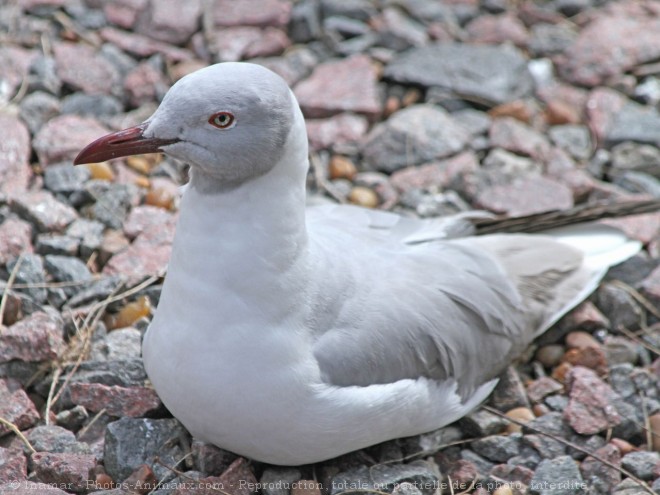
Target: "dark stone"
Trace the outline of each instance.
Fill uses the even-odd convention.
[[[493,462],[505,462],[510,458],[519,454],[521,445],[521,434],[512,434],[507,436],[503,435],[494,435],[482,438],[471,443],[471,448],[480,455]]]
[[[20,117],[27,125],[30,131],[33,135],[37,133],[43,124],[60,113],[60,101],[55,97],[42,91],[38,91],[31,93],[22,100],[20,104]]]
[[[369,467],[365,466],[340,473],[333,477],[330,490],[330,495],[336,495],[340,493],[353,494],[363,492],[362,488],[390,492],[398,485],[404,482],[409,482],[416,486],[423,495],[431,495],[435,493],[438,478],[429,465],[423,461],[417,461],[407,464],[382,464]],[[355,486],[360,486],[360,490],[354,491]]]
[[[630,472],[634,475],[643,480],[652,480],[657,474],[657,470],[660,463],[660,455],[658,452],[642,451],[637,451],[635,452],[631,452],[622,457],[621,463],[622,467]]]
[[[628,141],[653,145],[657,146],[660,142],[660,113],[654,108],[647,107],[633,103],[628,103],[615,115],[606,137],[606,146],[613,146]]]
[[[479,409],[465,416],[459,420],[460,427],[466,432],[468,436],[476,437],[480,437],[497,434],[503,431],[509,423],[504,419],[483,409]]]
[[[470,137],[468,132],[461,126],[455,123],[452,118],[446,111],[431,105],[416,105],[397,112],[389,117],[387,121],[377,124],[366,138],[362,151],[366,164],[375,169],[389,173],[410,165],[414,165],[455,154],[466,146]]]
[[[82,116],[89,116],[99,118],[117,115],[123,111],[123,105],[117,98],[109,95],[92,95],[78,92],[65,97],[62,102],[61,109],[61,114],[76,114]]]
[[[54,255],[75,256],[77,253],[79,245],[79,240],[73,237],[65,235],[40,234],[37,236],[35,248],[37,253],[43,255]]]
[[[584,493],[585,486],[576,462],[570,456],[562,456],[554,459],[547,459],[542,461],[537,468],[531,481],[529,487],[532,494],[545,495],[570,495]]]
[[[44,258],[46,269],[53,279],[58,282],[86,282],[92,280],[92,275],[85,263],[78,258],[70,256],[50,255],[46,255]],[[63,289],[69,297],[81,289],[77,286],[63,287]]]
[[[27,439],[37,452],[66,453],[88,453],[89,448],[86,444],[80,443],[76,440],[74,433],[60,426],[52,425],[39,425],[29,430],[26,434]],[[28,450],[25,446],[24,451],[29,454]]]
[[[591,134],[588,128],[584,126],[567,124],[568,125],[560,125],[551,127],[549,131],[550,137],[554,144],[566,151],[577,160],[586,160],[591,156],[592,150]]]
[[[259,481],[262,486],[262,495],[290,495],[290,487],[297,481],[302,480],[302,475],[299,469],[295,468],[279,467],[272,467],[265,469]]]
[[[130,187],[124,184],[111,184],[107,191],[98,196],[91,210],[93,218],[111,228],[120,229],[126,217],[133,197],[133,193]]]
[[[291,13],[291,19],[289,25],[289,35],[295,43],[304,43],[321,37],[323,33],[321,25],[320,0],[306,0],[294,3]]]
[[[16,273],[15,282],[21,284],[44,284],[46,281],[43,260],[39,255],[28,253],[20,258],[21,262]],[[31,288],[17,289],[19,292],[23,292],[33,299],[38,303],[45,302],[47,295],[46,289],[42,287],[29,287]],[[10,274],[14,270],[18,259],[13,259],[7,263],[7,270]]]
[[[54,193],[70,193],[74,191],[80,190],[84,187],[84,183],[90,178],[91,174],[88,168],[84,167],[74,166],[69,163],[63,163],[61,164],[51,165],[44,170],[44,183],[45,187]]]
[[[178,440],[186,437],[187,433],[183,426],[175,419],[123,418],[108,425],[106,430],[104,454],[104,464],[107,472],[114,480],[123,480],[142,464],[150,465],[159,481],[173,477],[171,471],[162,465],[154,463],[154,457],[158,456],[163,464],[171,466],[176,465],[185,453]]]
[[[499,104],[529,95],[533,87],[532,79],[527,69],[525,57],[516,49],[506,45],[501,47],[446,43],[438,43],[409,50],[395,57],[383,73],[385,77],[402,84],[415,84],[427,87],[439,86],[457,97],[480,101],[492,105]]]
[[[602,285],[597,292],[597,306],[605,315],[609,319],[614,330],[622,327],[627,328],[636,328],[641,320],[642,315],[638,305],[632,296],[622,288],[612,284],[607,283]]]

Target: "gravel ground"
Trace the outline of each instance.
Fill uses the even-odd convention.
[[[282,75],[293,88],[306,116],[311,146],[310,202],[337,200],[427,217],[479,208],[513,216],[566,208],[594,201],[660,197],[660,3],[651,1],[541,0],[298,0],[4,0],[0,5],[0,272],[3,287],[0,311],[0,493],[120,493],[268,495],[334,495],[372,491],[402,495],[458,494],[631,494],[660,492],[660,213],[608,221],[644,243],[645,251],[612,270],[597,292],[544,335],[520,362],[508,369],[488,405],[455,424],[429,434],[389,442],[318,465],[287,468],[256,464],[195,440],[168,414],[147,380],[140,358],[140,341],[158,299],[177,214],[178,186],[187,178],[185,166],[160,157],[139,157],[75,168],[70,163],[81,148],[103,133],[138,123],[149,116],[169,86],[181,76],[215,61],[256,60]]]

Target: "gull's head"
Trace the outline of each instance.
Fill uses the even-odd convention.
[[[74,160],[75,164],[98,162],[120,157],[161,151],[187,163],[207,176],[227,185],[239,184],[264,174],[276,165],[287,151],[287,147],[306,147],[304,127],[298,126],[302,135],[293,140],[288,139],[293,128],[302,118],[296,101],[284,80],[263,66],[246,63],[220,63],[197,71],[183,78],[173,85],[154,114],[143,124],[102,137],[84,148]]]

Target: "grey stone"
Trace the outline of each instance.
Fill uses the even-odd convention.
[[[563,411],[567,407],[569,401],[567,396],[561,395],[552,395],[544,398],[544,403],[554,411]]]
[[[158,480],[168,479],[172,477],[171,471],[161,464],[154,463],[154,457],[158,456],[164,465],[175,466],[185,454],[178,440],[186,437],[187,433],[184,427],[175,419],[123,418],[109,424],[106,430],[104,452],[104,464],[107,472],[114,480],[124,480],[137,468],[142,464],[149,464]]]
[[[334,47],[337,52],[345,57],[351,55],[359,53],[364,53],[374,46],[378,41],[377,33],[369,32],[368,33],[338,42]]]
[[[638,451],[626,454],[622,459],[622,467],[630,472],[634,475],[643,480],[650,480],[654,478],[654,473],[660,462],[660,455],[658,452],[644,451]]]
[[[63,410],[57,413],[56,418],[57,423],[69,430],[79,430],[85,421],[89,418],[89,414],[83,406],[77,405],[72,408]]]
[[[576,434],[570,437],[570,442],[580,447],[588,452],[595,452],[607,443],[603,437],[597,435],[585,436]],[[587,455],[584,451],[568,447],[567,448],[567,452],[573,459],[581,461],[587,457]]]
[[[531,37],[528,46],[531,53],[537,57],[545,57],[560,54],[574,42],[577,37],[577,33],[575,29],[567,23],[559,23],[555,24],[547,23],[537,23],[530,27]]]
[[[40,425],[29,430],[26,434],[27,439],[37,452],[66,453],[89,453],[89,446],[76,440],[74,433],[60,426],[54,425]],[[29,453],[26,447],[25,452]]]
[[[66,11],[77,23],[90,30],[96,30],[107,25],[108,23],[105,15],[102,10],[94,9],[82,4],[71,4],[64,7]]]
[[[94,251],[100,248],[103,241],[103,234],[105,227],[102,223],[96,220],[82,219],[78,219],[70,225],[66,232],[69,235],[80,239],[80,254],[83,259],[87,259],[92,253]]]
[[[46,290],[48,291],[47,300],[50,306],[57,308],[61,308],[68,298],[67,293],[64,288],[56,287],[50,287]]]
[[[84,263],[78,258],[70,256],[52,255],[47,255],[44,257],[45,267],[47,271],[56,282],[86,282],[92,279],[92,274]],[[69,297],[81,289],[79,286],[70,286],[62,288]]]
[[[529,95],[533,88],[533,81],[528,71],[526,58],[516,49],[507,45],[499,46],[473,45],[450,43],[436,43],[422,47],[411,49],[397,56],[385,69],[384,77],[402,84],[416,84],[427,87],[438,86],[461,98],[483,102],[490,105],[499,104]]]
[[[613,183],[628,191],[629,191],[635,194],[643,194],[655,197],[656,198],[660,198],[660,180],[652,175],[642,172],[628,171],[614,177]]]
[[[642,493],[647,493],[647,491],[642,489],[637,481],[630,478],[625,478],[622,482],[615,486],[612,492],[613,495],[639,495]]]
[[[479,473],[488,473],[493,468],[495,464],[489,461],[482,456],[478,454],[472,450],[468,449],[462,449],[460,452],[461,459],[468,461],[472,463],[476,466]]]
[[[108,361],[83,361],[78,370],[70,380],[74,382],[97,383],[109,386],[117,386],[128,387],[143,386],[147,376],[141,359],[135,358],[127,358],[122,360]],[[37,384],[36,391],[45,398],[48,394],[52,381],[52,376],[48,376]],[[64,409],[73,407],[68,389],[65,388],[57,405]],[[66,367],[58,381],[58,387],[62,386],[65,378],[70,371],[70,367]]]
[[[291,486],[297,481],[302,480],[302,475],[299,469],[291,467],[272,467],[264,470],[264,471],[259,481],[262,487],[261,491],[263,495],[289,495],[291,491]]]
[[[19,258],[13,259],[7,263],[7,270],[10,274],[14,270],[17,262],[21,258],[21,262],[16,273],[15,283],[20,284],[44,284],[46,281],[43,260],[39,255],[28,253]],[[23,289],[17,289],[17,291],[22,292],[29,296],[37,303],[42,303],[46,302],[47,292],[46,288],[40,287],[30,287]]]
[[[612,366],[620,364],[636,364],[639,357],[639,346],[625,337],[608,336],[604,343],[604,348],[608,365]]]
[[[491,126],[492,120],[488,114],[474,109],[468,108],[469,109],[460,110],[452,114],[452,116],[456,122],[468,130],[472,136],[477,136],[486,134]]]
[[[534,470],[538,465],[541,462],[542,458],[538,451],[534,448],[527,445],[523,443],[520,454],[509,459],[508,459],[506,464],[510,466],[520,466],[527,469]]]
[[[504,462],[520,453],[522,434],[512,434],[510,435],[494,435],[482,438],[471,443],[471,448],[480,455],[491,461],[498,462]]]
[[[322,13],[324,17],[337,16],[343,16],[364,21],[366,21],[375,16],[377,12],[375,7],[371,1],[367,0],[321,0]]]
[[[647,173],[660,178],[660,150],[655,146],[648,145],[631,142],[624,142],[614,147],[611,152],[611,175],[617,175],[626,171],[634,171]]]
[[[566,454],[566,447],[564,444],[557,440],[548,436],[539,434],[525,434],[522,440],[524,445],[530,447],[535,450],[542,459],[552,459]]]
[[[84,167],[76,167],[69,163],[49,165],[44,172],[44,184],[46,188],[55,193],[70,193],[74,191],[80,190],[84,187],[84,183],[90,178],[91,174],[88,168]]]
[[[305,43],[321,37],[323,33],[321,23],[320,0],[305,0],[294,3],[291,12],[291,19],[289,25],[289,35],[294,43]]]
[[[656,478],[651,487],[652,492],[656,493],[660,493],[660,477],[659,477],[657,478]]]
[[[505,183],[525,175],[538,175],[542,170],[542,166],[536,161],[529,158],[520,156],[500,148],[493,148],[483,160],[483,168],[488,172],[487,176],[487,180],[489,184]]]
[[[340,16],[332,16],[324,19],[323,24],[323,28],[327,31],[333,31],[345,38],[350,38],[366,34],[370,31],[370,27],[365,23],[356,19]]]
[[[627,284],[635,287],[645,279],[660,263],[660,259],[651,258],[645,250],[640,252],[622,263],[611,268],[606,275],[605,280],[619,280]]]
[[[406,166],[414,165],[455,154],[466,146],[470,137],[468,132],[461,126],[454,122],[450,115],[440,108],[430,105],[416,105],[393,113],[386,122],[377,124],[367,137],[362,150],[366,164],[372,168],[390,173]]]
[[[47,255],[51,254],[56,255],[74,256],[77,253],[79,245],[79,240],[71,236],[66,235],[48,234],[39,234],[36,239],[35,248],[37,253],[43,255]]]
[[[132,70],[138,65],[138,62],[130,56],[125,53],[122,49],[111,43],[104,43],[101,48],[99,54],[109,62],[121,75],[122,79]]]
[[[564,421],[562,412],[550,412],[534,419],[528,423],[523,428],[523,433],[537,434],[537,432],[541,432],[564,438],[568,438],[572,432],[568,424]]]
[[[105,360],[110,361],[128,358],[139,358],[141,354],[141,349],[142,335],[140,331],[134,328],[129,327],[115,330],[109,333],[100,341],[93,343],[90,355],[91,360],[101,361]]]
[[[112,116],[120,114],[123,110],[123,106],[119,99],[112,96],[99,94],[93,95],[82,93],[75,93],[64,98],[62,102],[61,112],[64,114],[75,114],[83,116],[90,116],[99,118]]]
[[[479,437],[494,435],[503,431],[508,424],[506,420],[483,409],[479,409],[467,415],[460,420],[459,424],[468,436]]]
[[[578,160],[586,160],[591,156],[592,150],[592,145],[590,131],[586,126],[578,125],[568,125],[560,125],[551,127],[549,131],[550,137],[554,144],[568,152],[572,156]]]
[[[621,327],[630,328],[636,328],[640,321],[641,316],[641,311],[638,305],[632,296],[623,289],[615,285],[608,283],[602,284],[597,293],[597,306],[609,320],[613,329],[615,330]]]
[[[407,464],[382,464],[369,467],[364,466],[337,474],[331,480],[330,495],[354,493],[361,493],[365,489],[377,489],[381,491],[391,492],[397,486],[404,482],[410,482],[420,489],[422,495],[434,495],[438,479],[429,464],[424,461],[417,461]],[[360,488],[354,492],[356,486]]]
[[[70,308],[74,308],[79,306],[83,306],[87,304],[105,299],[117,291],[119,287],[123,282],[119,276],[111,276],[102,278],[91,283],[82,290],[78,292],[68,301],[66,306]]]
[[[92,217],[109,227],[115,229],[120,229],[127,215],[128,211],[133,195],[130,187],[124,184],[112,184],[106,192],[96,197],[96,201],[91,210]]]
[[[643,433],[644,418],[642,406],[638,396],[634,395],[625,400],[616,401],[614,404],[616,411],[621,419],[620,423],[612,429],[612,436],[620,438],[635,443],[640,440]]]
[[[56,116],[60,113],[60,103],[58,99],[51,94],[41,91],[37,91],[29,94],[20,102],[20,117],[27,125],[31,133],[35,135],[43,125],[47,121]]]
[[[43,56],[37,56],[32,62],[29,69],[28,82],[28,91],[31,93],[38,91],[43,91],[58,96],[62,86],[62,82],[57,75],[55,58],[51,57]]]
[[[426,32],[426,28],[421,24],[412,19],[397,8],[390,7],[384,9],[381,16],[378,30],[380,37],[378,45],[396,51],[401,51],[412,47],[425,45],[428,41],[428,36]]]
[[[647,107],[634,103],[627,103],[615,116],[606,136],[606,145],[611,146],[628,141],[654,145],[660,144],[660,113],[654,108]]]
[[[553,459],[547,459],[542,461],[537,468],[531,481],[529,486],[531,494],[546,495],[571,495],[584,493],[586,487],[581,476],[577,463],[569,456],[563,456]]]
[[[418,20],[426,22],[443,21],[446,23],[458,26],[459,19],[456,17],[457,13],[452,10],[455,6],[442,2],[430,2],[427,0],[396,0],[391,3],[399,6],[413,17]]]

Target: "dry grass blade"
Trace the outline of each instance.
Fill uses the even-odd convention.
[[[348,203],[346,200],[326,178],[319,158],[317,154],[311,154],[309,159],[311,164],[314,176],[314,179],[318,188],[328,193],[333,199],[342,204]]]
[[[4,328],[3,327],[4,314],[10,290],[16,278],[21,265],[23,260],[23,253],[18,258],[14,267],[11,272],[9,277],[7,283],[4,288],[2,297],[0,301],[0,329]]]
[[[648,311],[652,314],[657,318],[660,319],[660,310],[638,291],[629,285],[619,280],[615,280],[611,282],[611,284],[618,287],[627,292],[640,304]]]
[[[44,413],[46,425],[50,425],[49,424],[50,413],[52,405],[53,397],[58,379],[61,374],[62,369],[58,367],[54,371],[50,386],[46,404],[45,415]]]
[[[617,331],[623,334],[631,340],[651,352],[655,354],[660,356],[660,349],[644,341],[638,337],[631,331],[624,327],[617,327]]]
[[[130,296],[159,280],[164,275],[160,274],[148,278],[144,281],[125,291],[116,295],[110,294],[106,299],[95,304],[91,308],[81,326],[76,325],[77,335],[82,335],[82,344],[73,353],[77,355],[74,365],[67,375],[63,383],[57,393],[52,400],[52,404],[55,404],[80,366],[88,350],[91,340],[91,335],[98,322],[109,304]]]
[[[18,427],[9,421],[1,417],[0,418],[0,424],[4,425],[17,435],[17,436],[26,446],[32,453],[36,453],[36,451],[29,441],[27,439],[18,428]]]
[[[77,436],[78,438],[83,437],[95,422],[105,413],[107,409],[103,408],[98,412],[95,415],[85,426],[78,431]]]
[[[636,483],[647,493],[654,495],[656,495],[647,484],[627,470],[610,462],[580,446],[574,443],[552,434],[548,433],[536,428],[532,427],[527,424],[512,418],[497,410],[491,407],[483,405],[483,409],[510,422],[533,431],[538,434],[551,438],[566,446],[578,451],[615,470],[631,479]]]
[[[77,286],[87,284],[95,281],[100,279],[100,277],[93,277],[95,278],[84,280],[69,281],[63,282],[50,282],[32,283],[12,284],[10,288],[17,289],[44,288],[57,288]],[[6,283],[0,283],[4,290],[8,286],[8,282]]]

